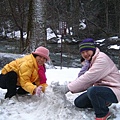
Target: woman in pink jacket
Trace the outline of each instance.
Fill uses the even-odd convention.
[[[120,100],[120,75],[119,71],[114,63],[105,53],[101,52],[100,51],[99,49],[95,47],[94,40],[90,38],[86,38],[88,39],[83,40],[80,45],[80,50],[81,56],[85,59],[85,63],[79,74],[77,78],[66,86],[57,86],[54,89],[60,90],[60,92],[66,93],[69,91],[71,91],[73,93],[83,92],[82,94],[75,99],[74,103],[76,107],[83,108],[93,108],[95,112],[96,117],[95,120],[106,120],[111,116],[108,106],[112,104],[113,103],[118,103]]]

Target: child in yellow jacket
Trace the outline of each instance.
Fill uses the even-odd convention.
[[[47,48],[40,46],[35,51],[30,54],[23,57],[24,58],[19,58],[13,61],[8,64],[5,65],[2,70],[0,76],[0,87],[3,89],[7,89],[7,94],[6,92],[5,98],[10,98],[15,95],[18,94],[24,94],[26,93],[35,94],[39,96],[42,90],[44,92],[47,85],[46,81],[47,79],[46,80],[45,70],[46,72],[45,66],[45,62],[50,60],[49,54],[49,50]]]

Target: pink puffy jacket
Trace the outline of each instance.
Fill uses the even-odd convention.
[[[75,80],[68,84],[68,87],[71,92],[75,93],[84,91],[91,86],[104,86],[108,87],[113,90],[113,91],[117,97],[118,101],[120,101],[120,75],[119,71],[114,63],[105,53],[101,52],[100,51],[97,47],[96,50],[95,54],[92,58],[91,63],[89,70],[79,77]]]

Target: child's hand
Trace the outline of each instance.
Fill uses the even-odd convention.
[[[42,90],[42,86],[38,86],[40,87],[37,87],[35,91],[37,92],[35,92],[36,96],[40,97],[40,95]]]

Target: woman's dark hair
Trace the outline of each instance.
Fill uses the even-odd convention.
[[[38,56],[40,55],[32,54],[35,58]]]
[[[93,56],[94,56],[94,55],[96,51],[95,49],[93,52],[93,54],[90,60],[88,61],[91,61]]]
[[[80,62],[82,63],[85,59],[81,56]]]

